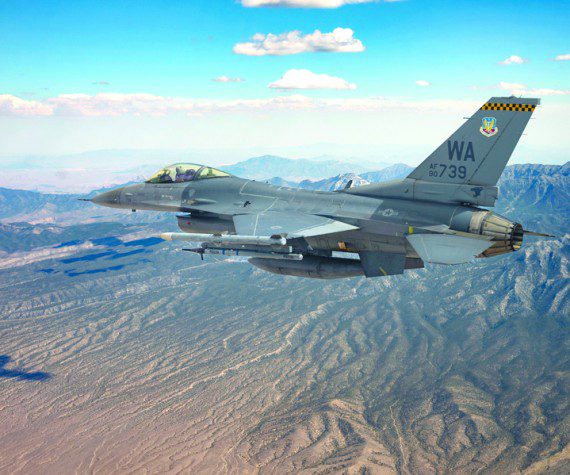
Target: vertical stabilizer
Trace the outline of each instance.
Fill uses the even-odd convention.
[[[431,182],[488,186],[495,186],[523,132],[536,106],[540,103],[539,99],[508,97],[493,97],[486,103],[407,177],[407,178]]]

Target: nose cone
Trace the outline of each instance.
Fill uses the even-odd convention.
[[[103,206],[112,207],[120,207],[121,203],[120,197],[122,188],[117,189],[108,191],[97,195],[92,198],[91,201],[96,204]]]

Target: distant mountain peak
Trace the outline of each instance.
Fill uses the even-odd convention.
[[[287,158],[271,155],[262,155],[264,156],[255,157],[230,165],[219,167],[230,173],[239,177],[260,180],[268,180],[278,177],[286,181],[319,180],[335,175],[347,173],[362,173],[367,172],[370,168],[356,164],[335,160],[314,160],[302,158],[298,159]]]

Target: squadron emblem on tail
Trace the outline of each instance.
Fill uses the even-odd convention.
[[[490,137],[497,134],[498,132],[498,128],[496,124],[497,122],[495,117],[484,117],[482,120],[482,126],[480,127],[480,131],[484,136],[489,137]]]

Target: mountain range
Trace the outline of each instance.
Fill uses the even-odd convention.
[[[321,180],[311,181],[313,180],[303,180],[297,185],[301,188],[326,191],[333,191],[345,188],[350,181],[352,186],[360,186],[375,182],[382,182],[392,180],[405,178],[414,169],[404,164],[396,164],[377,171],[365,172],[360,174],[352,173],[345,173]]]
[[[121,212],[105,214],[89,203],[75,201],[75,196],[46,195],[3,189],[0,204],[0,445],[0,473],[122,472],[127,470],[156,472],[359,473],[567,473],[570,469],[570,320],[569,166],[517,165],[508,167],[501,178],[498,211],[534,230],[557,235],[551,239],[526,237],[521,251],[459,266],[432,265],[397,276],[375,279],[357,278],[327,282],[264,273],[240,259],[199,259],[155,238],[159,232],[177,229],[173,215]],[[314,189],[339,189],[350,179],[355,183],[406,176],[407,169],[373,175],[336,173],[331,179],[289,184]]]
[[[293,182],[305,179],[318,179],[337,174],[353,172],[357,173],[369,171],[369,168],[353,163],[334,160],[326,160],[292,159],[268,155],[256,157],[231,165],[220,167],[225,171],[237,176],[257,180],[264,180],[276,177]]]
[[[177,163],[195,163],[221,168],[238,176],[259,180],[267,180],[277,176],[290,181],[300,181],[306,179],[317,180],[341,173],[368,171],[388,166],[380,161],[358,161],[353,158],[340,159],[323,156],[295,159],[266,155],[245,159],[230,152],[221,155],[193,150],[183,151],[137,150],[101,150],[77,155],[53,157],[4,157],[5,165],[0,180],[0,187],[19,188],[48,193],[85,193],[98,186],[115,186],[128,181],[141,181],[149,177],[162,167]]]

